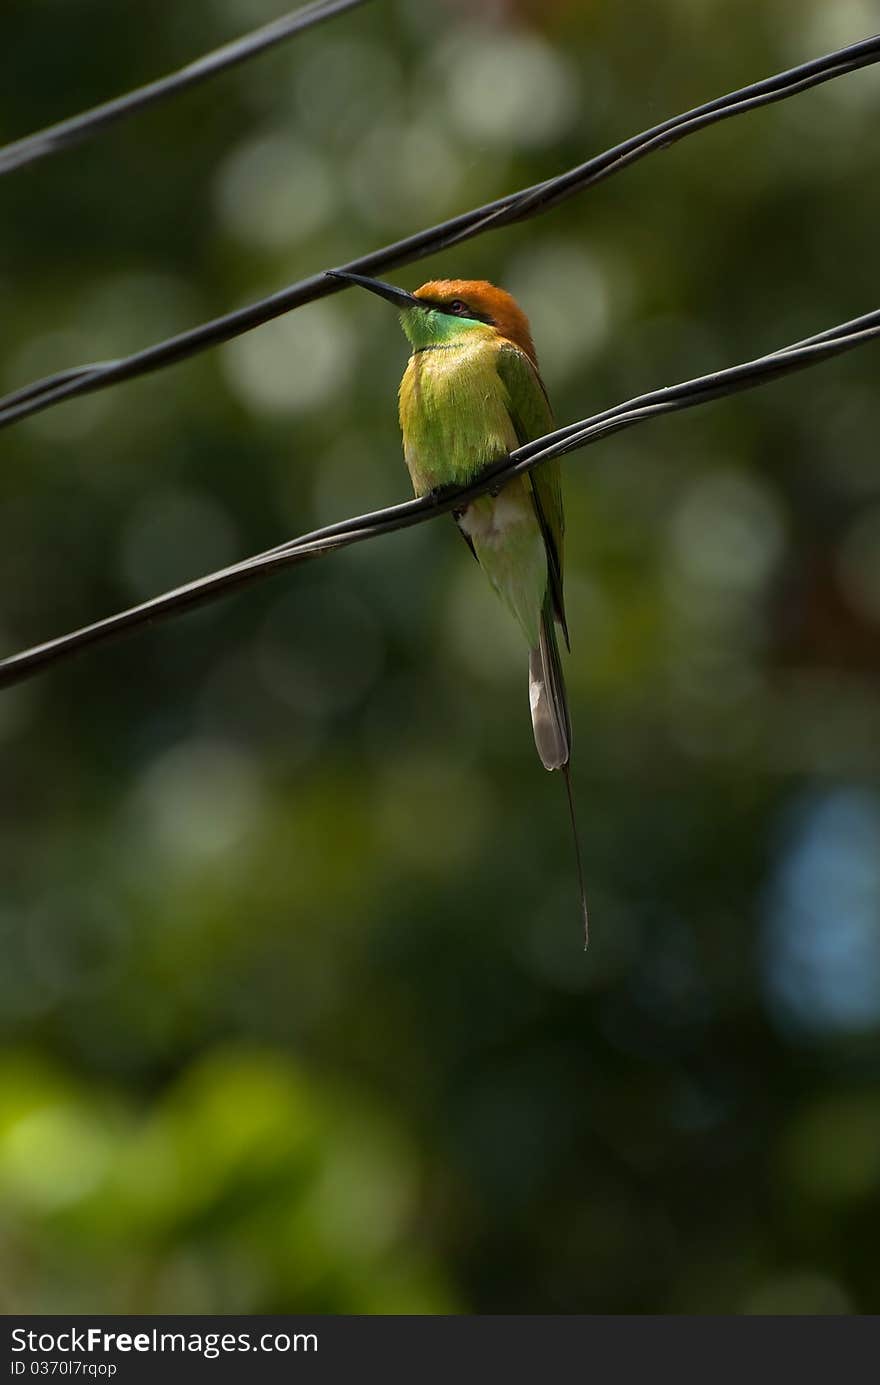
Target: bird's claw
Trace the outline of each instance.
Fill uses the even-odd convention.
[[[425,497],[433,504],[438,504],[446,500],[457,493],[461,488],[453,484],[446,484],[437,486],[431,488],[425,493]]]

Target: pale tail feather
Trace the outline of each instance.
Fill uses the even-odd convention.
[[[571,729],[566,692],[557,643],[554,618],[548,606],[542,614],[539,646],[529,652],[529,693],[535,743],[542,762],[548,770],[561,769],[565,779],[568,804],[574,843],[584,930],[584,947],[588,945],[589,933],[588,913],[578,830],[575,812],[569,765],[571,749]]]
[[[529,666],[529,696],[535,742],[541,761],[548,770],[559,769],[566,765],[570,757],[571,734],[566,695],[559,656],[553,616],[545,606],[541,621],[539,645],[530,651]]]

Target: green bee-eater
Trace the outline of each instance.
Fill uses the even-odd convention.
[[[553,430],[552,410],[540,375],[528,320],[511,295],[485,281],[445,280],[428,282],[411,294],[385,282],[337,270],[333,276],[361,285],[399,308],[402,327],[413,348],[399,390],[399,414],[406,463],[416,495],[471,483],[487,468],[519,446]],[[563,771],[574,821],[569,771],[571,728],[556,633],[557,624],[569,645],[563,594],[564,518],[559,461],[551,460],[466,505],[454,517],[473,554],[524,633],[529,649],[529,696],[535,744],[546,769]],[[585,931],[587,916],[578,850]]]

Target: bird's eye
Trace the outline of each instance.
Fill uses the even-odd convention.
[[[467,304],[461,300],[453,300],[448,307],[448,311],[459,315],[466,316],[470,315],[470,310]]]

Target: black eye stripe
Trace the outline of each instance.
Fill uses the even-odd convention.
[[[471,308],[461,300],[455,300],[451,303],[429,300],[427,306],[446,315],[470,318],[491,325],[492,319],[487,315],[481,313],[475,309]],[[466,311],[455,311],[454,307],[459,304]]]

